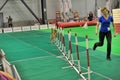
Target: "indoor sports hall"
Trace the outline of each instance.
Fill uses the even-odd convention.
[[[0,80],[120,80],[120,73],[119,69],[120,63],[120,49],[119,45],[120,35],[120,0],[0,0]]]

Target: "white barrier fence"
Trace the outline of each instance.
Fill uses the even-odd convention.
[[[49,25],[46,24],[42,25],[36,24],[32,26],[26,26],[18,27],[4,28],[0,28],[0,33],[4,33],[17,32],[25,31],[38,30],[46,29],[51,28],[55,28],[56,27],[55,24],[47,24]]]
[[[8,73],[9,74],[15,78],[17,80],[22,80],[19,74],[18,73],[16,68],[15,65],[10,64],[7,60],[6,60],[4,51],[1,49],[0,52],[0,54],[2,58],[1,59],[3,67],[4,72]]]

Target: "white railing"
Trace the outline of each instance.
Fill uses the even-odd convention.
[[[6,72],[10,74],[12,76],[17,80],[21,80],[20,76],[19,75],[15,66],[15,65],[10,64],[6,59],[5,57],[5,53],[2,49],[0,50],[1,60],[3,65],[3,69],[5,73]]]
[[[25,31],[38,30],[46,29],[51,28],[55,28],[56,27],[55,24],[47,24],[49,25],[46,24],[42,25],[36,24],[32,26],[26,26],[14,27],[0,28],[0,33],[4,33],[17,32]]]

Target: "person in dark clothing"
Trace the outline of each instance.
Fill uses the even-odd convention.
[[[93,47],[93,50],[97,50],[95,49],[99,46],[103,46],[104,42],[104,38],[106,37],[107,41],[107,54],[106,58],[107,60],[111,60],[111,56],[110,58],[111,52],[111,43],[112,39],[110,27],[110,24],[111,22],[114,28],[113,19],[113,17],[109,15],[109,12],[107,8],[105,7],[104,6],[101,10],[101,11],[103,14],[104,15],[100,17],[96,26],[96,34],[98,34],[98,29],[101,22],[101,24],[99,34],[99,42],[96,42]],[[115,34],[114,35],[115,37]]]
[[[8,18],[8,27],[13,27],[12,19],[10,15]]]
[[[91,21],[93,20],[93,14],[90,10],[90,12],[88,16],[88,20]]]

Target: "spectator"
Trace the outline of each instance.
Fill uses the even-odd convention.
[[[74,21],[80,21],[80,17],[79,16],[78,11],[74,11]]]
[[[90,10],[90,12],[88,16],[88,20],[91,21],[93,20],[93,14]]]
[[[13,27],[12,19],[10,15],[7,19],[8,19],[8,27]]]

